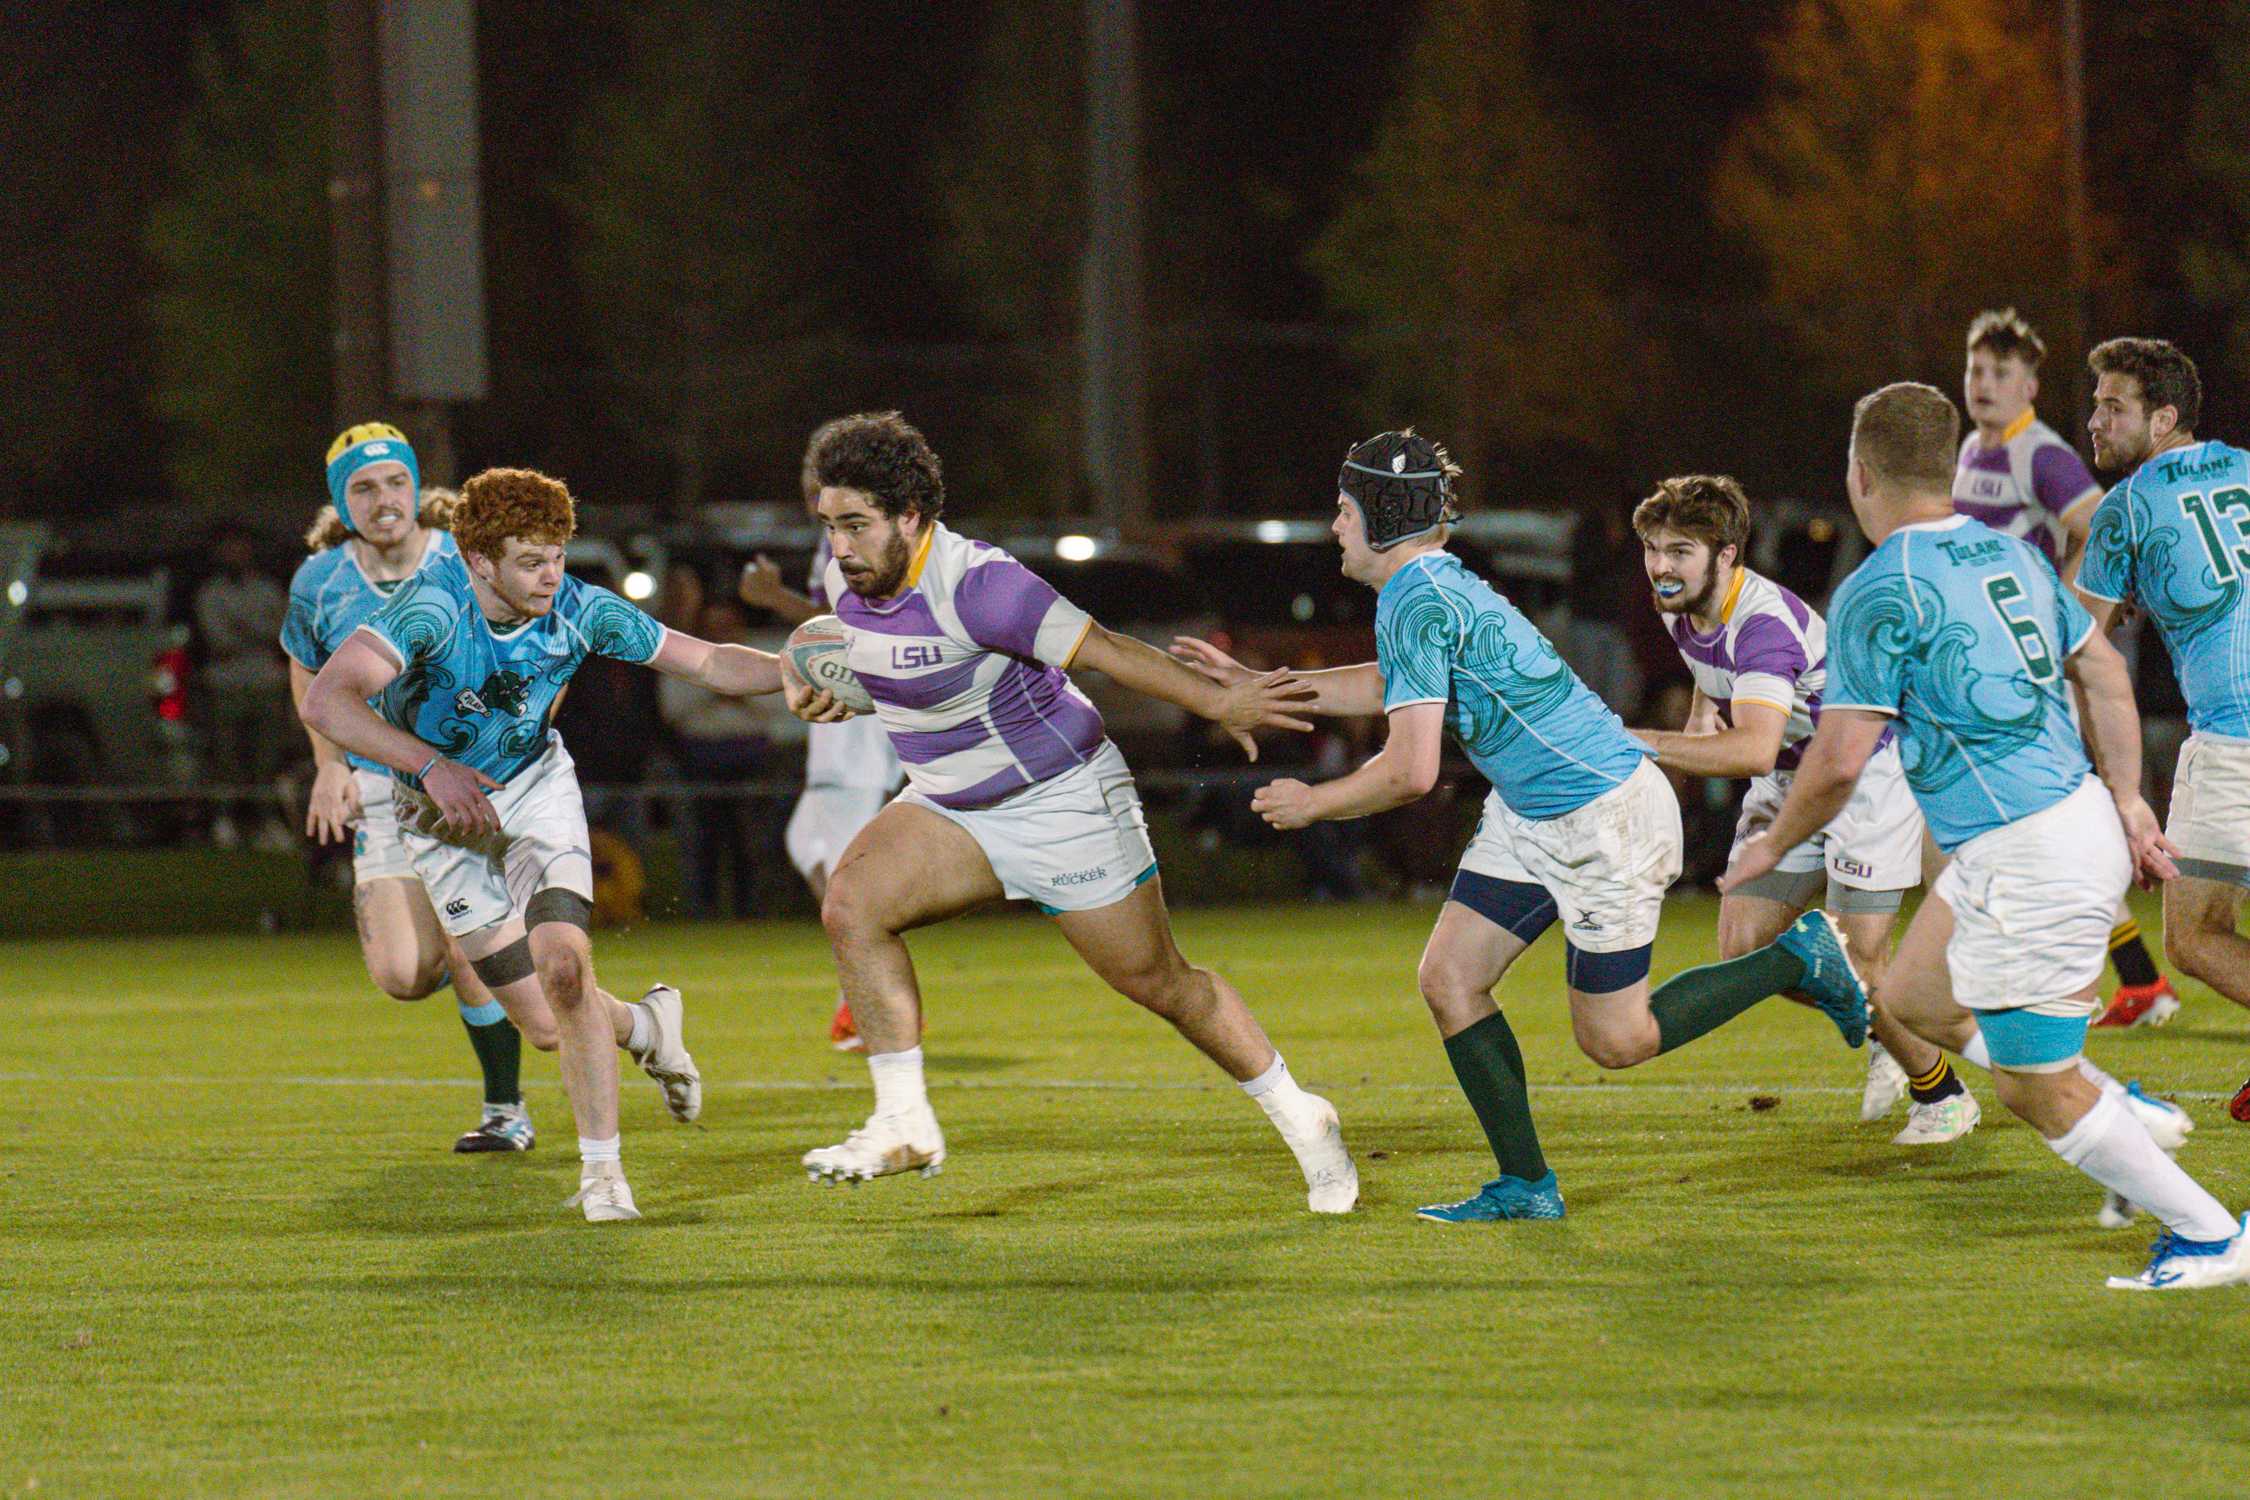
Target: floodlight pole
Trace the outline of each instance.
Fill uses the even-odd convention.
[[[1085,255],[1080,340],[1084,458],[1101,519],[1110,526],[1129,529],[1146,516],[1149,476],[1144,230],[1141,171],[1141,116],[1135,0],[1087,0],[1084,14],[1087,109],[1088,241]]]
[[[2076,360],[2071,387],[2074,425],[2081,427],[2090,414],[2089,370],[2085,358],[2091,347],[2092,322],[2086,190],[2087,149],[2086,108],[2083,71],[2084,51],[2083,0],[2063,0],[2064,101],[2067,136],[2065,170],[2065,214]]]
[[[336,426],[387,418],[388,400],[386,333],[387,286],[385,269],[379,0],[329,0],[327,38],[332,108],[331,174],[328,181],[334,297],[333,397]]]

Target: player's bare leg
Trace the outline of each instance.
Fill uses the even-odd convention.
[[[1450,899],[1441,910],[1418,967],[1417,980],[1458,1081],[1492,1148],[1499,1175],[1464,1200],[1423,1206],[1417,1216],[1437,1222],[1462,1223],[1561,1218],[1565,1209],[1555,1176],[1544,1157],[1530,1111],[1526,1070],[1519,1045],[1492,991],[1529,944],[1490,916]]]
[[[536,1138],[520,1089],[521,1048],[526,1038],[539,1047],[539,1029],[500,1004],[441,926],[419,878],[387,877],[356,884],[353,900],[364,960],[371,979],[386,993],[400,1000],[420,1000],[450,983],[465,1030],[483,1075],[484,1101],[481,1122],[454,1142],[455,1152],[518,1152],[531,1149]]]
[[[832,872],[821,910],[844,992],[865,1040],[876,1105],[866,1124],[842,1142],[805,1153],[803,1163],[813,1181],[851,1183],[911,1170],[934,1174],[945,1160],[944,1139],[926,1095],[920,1045],[922,1001],[903,933],[1004,898],[1005,892],[982,850],[966,831],[927,808],[893,802],[859,832]]]
[[[1236,988],[1211,969],[1189,964],[1175,944],[1158,876],[1120,900],[1095,910],[1063,913],[1055,919],[1065,937],[1093,971],[1114,990],[1168,1022],[1257,1100],[1297,1158],[1308,1187],[1308,1204],[1314,1212],[1347,1213],[1358,1201],[1358,1174],[1343,1143],[1336,1112],[1328,1102],[1299,1088]]]
[[[2250,1007],[2250,940],[2241,935],[2238,926],[2245,890],[2234,883],[2184,875],[2165,884],[2163,896],[2165,953],[2174,966],[2200,980],[2239,1005]]]
[[[1933,893],[1927,896],[1889,963],[1875,997],[1876,1035],[1888,1047],[1895,1043],[1915,1101],[1905,1126],[1893,1139],[1894,1144],[1914,1146],[1944,1144],[1972,1133],[1981,1118],[1981,1107],[1951,1067],[1940,1048],[1982,1063],[1982,1050],[1973,1015],[1954,1001],[1946,954],[1954,926],[1951,908]]]

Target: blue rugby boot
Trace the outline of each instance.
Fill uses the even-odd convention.
[[[1869,1026],[1868,996],[1832,918],[1823,910],[1816,909],[1802,915],[1774,940],[1776,945],[1800,959],[1806,972],[1794,991],[1804,995],[1837,1025],[1848,1047],[1857,1048],[1864,1044]]]
[[[1417,1217],[1443,1223],[1491,1222],[1505,1220],[1558,1220],[1565,1217],[1565,1205],[1552,1169],[1535,1182],[1504,1175],[1484,1185],[1476,1195],[1459,1202],[1426,1206],[1416,1210]]]

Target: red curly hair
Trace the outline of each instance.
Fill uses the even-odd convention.
[[[575,503],[564,482],[530,469],[497,468],[485,470],[464,483],[452,517],[452,529],[460,549],[497,560],[510,539],[543,546],[566,544],[576,532]]]

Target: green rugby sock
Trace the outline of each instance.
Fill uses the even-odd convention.
[[[1530,1111],[1521,1050],[1504,1015],[1498,1012],[1445,1039],[1446,1052],[1462,1089],[1485,1132],[1501,1173],[1528,1181],[1539,1181],[1548,1171]]]
[[[487,1104],[519,1104],[521,1100],[520,1081],[521,1035],[496,1001],[482,1007],[460,1006],[460,1015],[484,1077],[484,1099]]]
[[[1659,1054],[1669,1052],[1720,1026],[1770,996],[1787,990],[1800,983],[1805,971],[1801,959],[1776,945],[1769,945],[1737,958],[1686,970],[1672,977],[1654,991],[1649,1005],[1660,1030]]]

